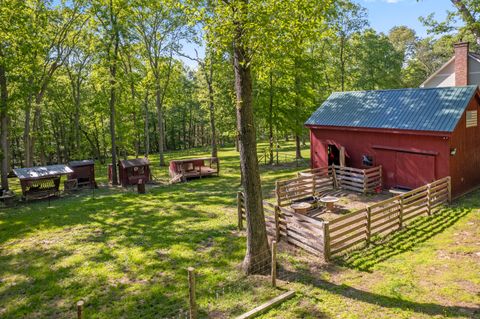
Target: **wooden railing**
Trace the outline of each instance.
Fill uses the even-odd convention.
[[[263,201],[263,205],[265,221],[268,236],[278,241],[282,239],[293,245],[301,248],[315,255],[323,255],[324,246],[323,242],[324,234],[323,222],[307,216],[295,213],[287,209],[271,203],[267,201]],[[237,192],[238,214],[238,221],[239,229],[243,229],[243,222],[246,221],[246,216],[244,204],[244,196],[242,192]]]
[[[298,173],[296,178],[276,182],[276,188],[275,193],[278,206],[285,206],[290,204],[296,200],[312,196],[320,196],[334,189],[344,189],[361,193],[371,193],[381,189],[382,185],[382,170],[381,166],[368,169],[360,169],[335,165],[325,167],[306,170]]]
[[[373,235],[383,236],[400,229],[407,223],[414,218],[424,214],[432,215],[440,206],[451,201],[451,180],[449,176],[408,192],[369,206],[349,214],[340,217],[325,224],[327,237],[325,241],[329,244],[329,255],[325,257],[327,259],[332,255],[339,253],[357,245],[369,243]]]
[[[277,204],[279,206],[284,206],[289,204],[293,201],[307,197],[317,195],[323,192],[333,190],[333,179],[330,166],[325,168],[321,168],[300,172],[297,178],[286,180],[276,182],[275,192]]]
[[[451,202],[451,180],[449,176],[408,192],[391,198],[337,218],[331,221],[324,221],[296,213],[282,206],[263,201],[264,212],[268,235],[274,238],[278,241],[284,238],[287,242],[316,255],[322,255],[327,262],[330,257],[362,244],[369,244],[373,236],[383,236],[400,229],[406,224],[418,216],[426,214],[430,215],[437,211],[441,205]],[[237,195],[238,215],[238,223],[239,229],[243,229],[243,222],[246,218],[244,194],[238,191]],[[312,177],[309,177],[312,184]]]
[[[374,192],[377,188],[381,188],[382,184],[382,170],[381,166],[371,168],[367,169],[360,169],[349,167],[344,166],[332,165],[332,170],[336,188],[340,188],[350,190],[362,193]]]

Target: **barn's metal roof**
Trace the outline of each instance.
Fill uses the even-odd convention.
[[[62,164],[58,165],[54,165],[26,168],[17,168],[13,169],[14,174],[21,180],[28,179],[38,179],[55,176],[69,174],[73,172],[68,166]]]
[[[477,85],[458,87],[418,88],[388,90],[345,92],[334,92],[312,115],[304,125],[332,126],[365,128],[390,129],[452,132],[476,91]]]

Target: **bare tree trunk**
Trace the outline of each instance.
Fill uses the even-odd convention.
[[[256,135],[254,122],[253,105],[252,82],[251,70],[249,61],[246,55],[248,51],[242,38],[243,32],[241,22],[237,21],[236,30],[236,36],[234,42],[234,63],[235,77],[237,125],[239,139],[240,161],[242,176],[242,184],[245,195],[245,201],[247,224],[247,250],[243,265],[244,270],[247,274],[260,273],[264,272],[266,267],[270,266],[270,252],[267,239],[266,228],[263,210],[262,199],[262,195],[256,148]]]
[[[301,159],[303,158],[301,154],[301,144],[300,137],[297,133],[295,136],[296,148],[296,159]]]
[[[217,143],[216,137],[215,116],[214,97],[214,93],[212,83],[208,83],[209,97],[209,107],[210,115],[211,135],[212,133],[211,140],[211,155],[212,157],[216,157],[218,156]]]
[[[145,157],[148,157],[150,152],[150,147],[149,128],[149,117],[148,102],[148,98],[149,92],[147,87],[144,103],[145,115],[144,137],[145,149]]]
[[[5,190],[9,190],[8,178],[9,168],[9,154],[8,135],[8,131],[9,121],[7,109],[8,98],[7,81],[5,68],[0,64],[0,123],[1,127],[0,140],[1,150],[2,154],[1,159],[1,188]]]
[[[158,82],[155,89],[156,97],[157,121],[158,137],[158,143],[159,161],[159,165],[161,166],[165,166],[164,157],[164,135],[163,114],[163,110],[161,102],[161,98],[160,85]]]
[[[273,75],[271,71],[270,74],[270,83],[269,114],[268,122],[269,130],[269,165],[273,165],[274,159],[274,151],[273,153],[274,146],[273,125],[273,100],[274,96],[273,85]]]
[[[113,5],[110,1],[110,20],[113,31],[112,39],[114,47],[113,54],[110,58],[111,59],[110,64],[110,99],[109,103],[110,111],[110,124],[111,146],[112,170],[112,185],[118,185],[117,166],[117,158],[116,139],[115,116],[116,92],[115,88],[116,82],[117,65],[119,44],[119,30],[117,29],[116,22],[113,12]]]

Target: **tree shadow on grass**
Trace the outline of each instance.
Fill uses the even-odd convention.
[[[480,308],[476,307],[452,306],[446,306],[433,303],[425,303],[412,301],[394,297],[382,295],[366,291],[343,284],[337,284],[324,280],[316,278],[309,274],[284,271],[285,276],[296,278],[299,283],[306,284],[310,284],[333,294],[340,295],[346,298],[379,306],[384,308],[401,309],[407,311],[424,314],[430,316],[436,316],[462,318],[475,318],[480,315]]]
[[[463,208],[444,208],[430,216],[426,216],[415,219],[401,230],[395,232],[372,243],[369,247],[348,253],[334,259],[335,263],[345,267],[363,271],[371,272],[375,265],[392,257],[405,252],[410,251],[419,244],[422,243],[445,230],[454,224],[460,219],[471,211],[471,209]]]

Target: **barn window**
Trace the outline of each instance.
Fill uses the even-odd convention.
[[[476,127],[477,125],[478,117],[476,109],[475,111],[467,111],[466,114],[466,127]]]
[[[369,167],[373,166],[373,157],[370,155],[362,155],[362,164],[365,166],[369,166]]]

